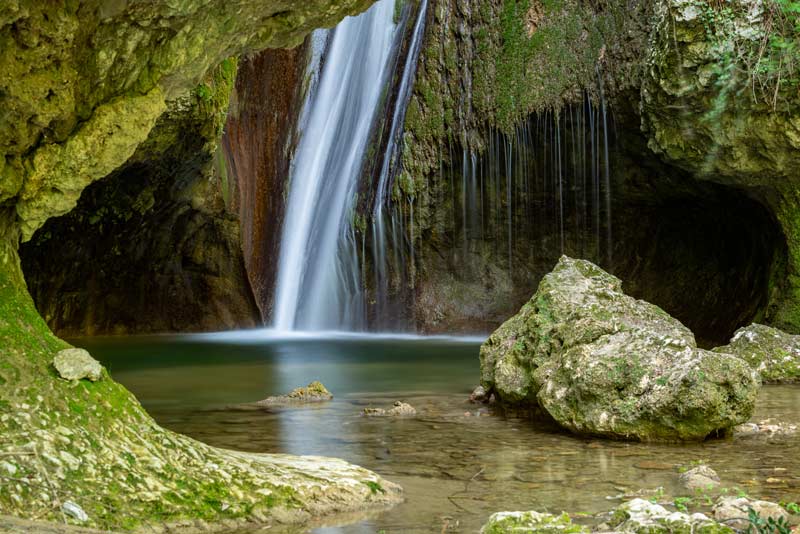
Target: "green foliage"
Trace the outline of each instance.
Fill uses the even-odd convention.
[[[785,508],[787,512],[793,515],[800,515],[800,504],[799,504],[795,502],[790,502],[786,503],[781,503],[781,505]]]
[[[692,498],[688,497],[676,497],[674,500],[674,505],[676,509],[682,512],[687,513],[689,508],[693,503]]]
[[[792,530],[787,520],[783,517],[778,518],[777,520],[771,517],[765,518],[762,517],[751,507],[748,512],[748,518],[749,524],[745,532],[747,534],[791,534]]]
[[[363,483],[370,489],[370,490],[373,495],[380,493],[385,493],[385,491],[381,485],[377,482],[373,481],[367,481]]]
[[[740,89],[738,81],[748,80],[746,86],[754,100],[770,104],[774,109],[783,104],[789,104],[800,93],[800,0],[766,0],[763,5],[762,19],[759,24],[760,34],[755,40],[739,29],[742,21],[753,17],[747,10],[753,8],[749,3],[721,0],[697,0],[692,4],[701,12],[701,19],[707,40],[713,44],[718,60],[713,70],[721,95],[715,104],[715,108],[724,107],[727,100],[727,90]],[[713,108],[710,120],[715,116]]]

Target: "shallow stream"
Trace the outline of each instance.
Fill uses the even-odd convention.
[[[705,459],[720,475],[725,488],[776,501],[800,501],[800,435],[787,438],[737,438],[690,445],[653,445],[578,438],[533,421],[490,413],[466,400],[478,377],[479,338],[428,338],[343,335],[307,336],[281,336],[265,331],[216,334],[73,339],[103,361],[117,381],[129,388],[161,425],[216,446],[254,452],[337,456],[375,471],[404,487],[406,502],[388,510],[361,516],[341,517],[303,530],[319,533],[428,532],[476,532],[492,512],[503,510],[530,510],[592,514],[608,510],[620,502],[615,497],[623,493],[662,487],[666,496],[688,495],[677,484],[678,468]],[[762,389],[754,421],[769,419],[800,424],[800,386],[769,386]],[[254,408],[241,405],[292,390],[313,380],[321,380],[336,397],[330,403],[301,408]],[[418,416],[410,419],[366,418],[359,414],[366,407],[390,407],[395,400],[404,400],[417,408]]]

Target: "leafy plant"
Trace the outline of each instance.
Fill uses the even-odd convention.
[[[749,524],[746,530],[746,534],[792,534],[791,528],[787,520],[783,517],[778,518],[777,520],[771,517],[765,518],[761,517],[755,509],[749,507],[748,514],[748,520]]]
[[[674,505],[676,509],[684,513],[688,513],[688,507],[693,504],[692,498],[688,497],[676,497],[674,500]]]
[[[781,503],[781,505],[785,508],[787,512],[793,515],[800,515],[800,504],[799,504],[795,502],[790,502],[786,503]]]
[[[714,45],[719,60],[714,71],[716,83],[723,91],[740,87],[739,81],[747,80],[747,84],[740,84],[748,88],[754,100],[766,103],[776,109],[781,102],[790,102],[800,94],[800,0],[765,0],[762,5],[761,19],[757,38],[741,30],[739,21],[751,19],[753,14],[746,11],[752,7],[750,3],[727,0],[695,0],[694,5],[700,13],[707,40]]]

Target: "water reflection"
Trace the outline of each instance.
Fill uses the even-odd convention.
[[[668,494],[678,495],[677,466],[705,459],[719,472],[725,486],[742,488],[752,495],[777,500],[800,501],[800,439],[740,439],[689,445],[646,445],[576,438],[531,420],[488,414],[465,400],[478,375],[478,341],[369,338],[269,338],[239,342],[229,340],[161,336],[142,338],[79,340],[108,366],[115,378],[130,388],[161,424],[214,445],[248,451],[333,455],[369,468],[405,487],[407,502],[378,515],[336,518],[316,527],[319,533],[354,533],[383,531],[424,532],[443,530],[475,532],[491,513],[502,509],[529,509],[594,513],[609,509],[617,501],[607,499],[621,493],[662,486]],[[319,378],[336,395],[334,401],[306,409],[284,408],[256,409],[240,405],[302,385]],[[800,387],[778,386],[763,388],[755,420],[773,417],[782,421],[800,423]],[[365,406],[387,406],[401,398],[418,408],[417,418],[400,420],[360,417]]]

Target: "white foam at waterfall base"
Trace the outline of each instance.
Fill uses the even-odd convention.
[[[423,341],[439,341],[447,343],[481,344],[487,339],[488,334],[474,335],[420,335],[389,332],[379,333],[369,333],[334,330],[311,331],[293,330],[278,330],[270,328],[254,329],[192,334],[181,335],[183,339],[195,339],[210,342],[260,343],[274,341],[313,340],[344,340],[373,341],[402,341],[406,342]]]

